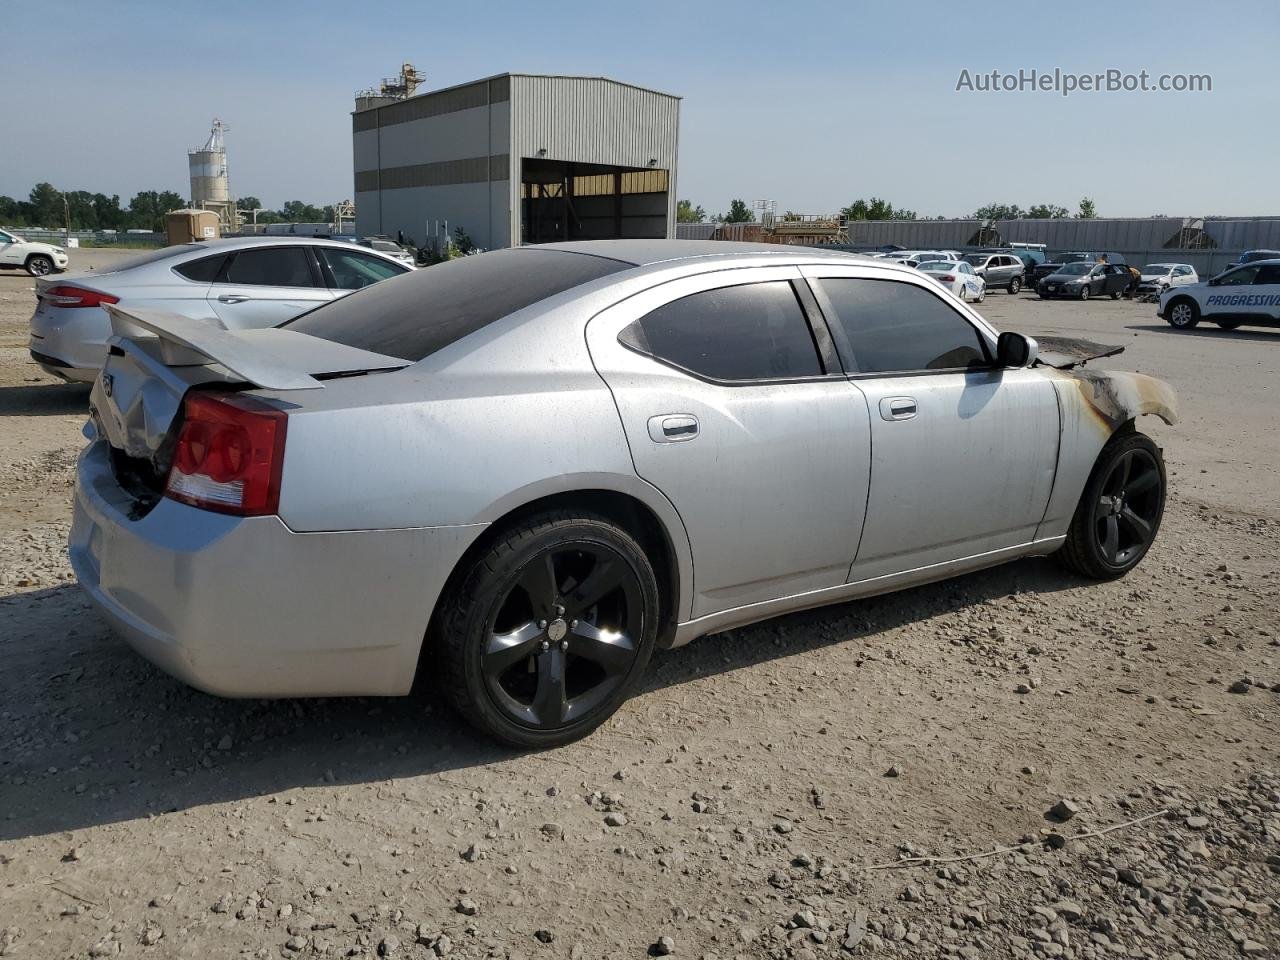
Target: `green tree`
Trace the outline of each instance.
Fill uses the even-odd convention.
[[[1075,216],[1079,219],[1094,219],[1097,215],[1094,201],[1090,197],[1085,197],[1080,200],[1078,212]]]
[[[61,193],[48,182],[40,182],[33,187],[29,195],[29,204],[26,214],[29,224],[36,226],[45,226],[62,225],[64,217],[64,213]]]
[[[694,206],[690,200],[678,200],[677,211],[677,222],[688,223],[700,223],[705,221],[706,217],[706,212],[702,206]]]
[[[125,214],[121,208],[118,194],[109,196],[99,193],[93,195],[92,202],[97,223],[97,229],[104,230],[119,230],[124,226]]]
[[[323,222],[326,218],[322,209],[298,200],[292,200],[286,202],[281,209],[280,214],[284,222],[301,223],[308,223]]]
[[[755,216],[742,199],[732,199],[728,213],[723,214],[719,219],[723,222],[730,223],[746,223],[755,222]]]
[[[916,212],[905,208],[895,209],[891,203],[880,198],[873,197],[868,200],[858,199],[840,210],[843,219],[850,221],[911,220],[917,220]]]
[[[125,221],[127,229],[141,229],[155,231],[163,231],[165,213],[182,208],[185,202],[181,196],[172,191],[141,191],[131,199],[127,217]]]
[[[0,195],[0,224],[14,226],[25,226],[25,219],[22,215],[22,204],[11,197]]]
[[[1026,215],[1022,209],[1015,204],[990,203],[973,212],[972,218],[984,221],[997,221],[1018,219]]]
[[[263,207],[261,201],[255,197],[250,196],[241,198],[236,202],[239,209],[245,211],[259,210]]]
[[[1067,208],[1051,204],[1037,204],[1032,206],[1027,210],[1026,215],[1028,218],[1039,219],[1057,219],[1069,217],[1069,212]]]

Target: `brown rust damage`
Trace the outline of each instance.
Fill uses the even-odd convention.
[[[1044,372],[1049,376],[1071,382],[1076,387],[1086,404],[1086,409],[1111,431],[1142,415],[1155,415],[1171,426],[1178,421],[1177,400],[1173,390],[1166,382],[1143,374],[1120,371],[1090,370],[1075,368],[1068,370],[1051,369]]]

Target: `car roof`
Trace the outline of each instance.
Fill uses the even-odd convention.
[[[764,257],[819,258],[884,264],[884,261],[869,256],[842,251],[794,245],[705,240],[624,239],[618,240],[575,241],[535,245],[531,249],[554,250],[605,257],[639,266],[676,261],[713,257],[754,255]]]
[[[212,252],[260,246],[296,245],[302,243],[348,248],[351,243],[320,237],[301,235],[264,235],[260,236],[227,237],[210,240],[200,240],[180,245],[203,249]]]

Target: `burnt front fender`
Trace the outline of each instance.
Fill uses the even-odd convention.
[[[1058,372],[1054,375],[1072,380],[1089,411],[1113,431],[1125,423],[1144,415],[1155,415],[1171,426],[1178,421],[1177,398],[1171,386],[1164,381],[1142,374],[1119,371],[1076,369]]]

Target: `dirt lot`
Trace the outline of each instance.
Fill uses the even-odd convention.
[[[643,692],[588,741],[551,753],[518,755],[477,740],[446,711],[421,700],[222,701],[189,690],[150,667],[106,631],[72,584],[64,553],[73,464],[87,392],[46,378],[25,357],[32,281],[0,274],[0,955],[34,957],[184,956],[634,957],[667,952],[682,957],[1214,957],[1280,953],[1280,430],[1280,331],[1173,333],[1143,303],[1047,303],[993,292],[981,308],[999,327],[1124,343],[1129,351],[1110,363],[1168,378],[1183,398],[1183,423],[1142,423],[1165,448],[1174,485],[1161,539],[1139,569],[1123,581],[1101,586],[1067,576],[1051,560],[1026,560],[948,583],[793,616],[703,640],[655,659]],[[77,261],[106,263],[110,255],[85,251]]]

